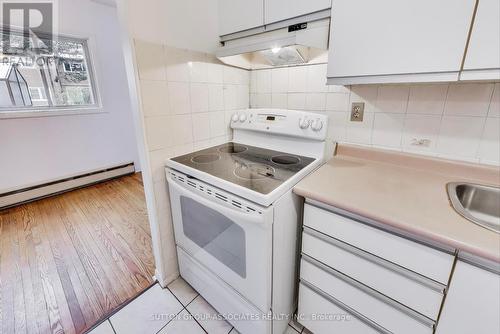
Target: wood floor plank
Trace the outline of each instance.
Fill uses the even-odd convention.
[[[64,256],[65,262],[69,272],[72,284],[76,291],[76,297],[82,309],[86,325],[91,324],[97,321],[99,317],[99,315],[103,313],[103,309],[99,303],[99,298],[90,280],[70,238],[64,224],[64,219],[66,219],[66,214],[65,209],[61,204],[59,200],[54,203],[53,208],[58,214],[59,219],[57,224],[52,224],[53,231],[55,238],[60,242],[59,247],[64,250],[65,258]]]
[[[56,226],[64,224],[60,220],[58,213],[54,210],[52,205],[49,205],[46,201],[38,203],[48,219],[44,225],[46,234],[50,236],[49,241],[50,246],[61,285],[68,307],[72,322],[77,333],[82,332],[86,325],[85,320],[80,305],[85,306],[85,293],[79,300],[75,291],[75,286],[78,290],[79,279],[74,277],[73,271],[73,267],[70,262],[71,258],[66,252],[66,248],[63,240]]]
[[[154,261],[141,176],[136,174],[6,210],[0,212],[0,333],[82,333],[117,307],[135,296],[151,284],[154,273]]]
[[[128,209],[123,207],[124,203],[119,199],[110,196],[104,197],[99,190],[94,190],[96,196],[100,196],[101,200],[99,202],[99,211],[102,215],[107,217],[108,227],[111,233],[123,244],[129,244],[129,255],[133,258],[137,258],[138,265],[142,265],[145,271],[149,272],[151,276],[155,273],[150,271],[154,269],[154,262],[150,240],[151,240],[150,236],[143,232],[143,230],[136,225],[133,217],[127,216],[123,218]],[[137,241],[133,244],[128,243],[127,241],[132,239]]]
[[[49,311],[45,299],[43,287],[43,281],[38,268],[38,257],[35,245],[35,242],[39,242],[39,238],[35,236],[34,227],[41,221],[41,217],[37,218],[34,214],[34,210],[29,210],[26,208],[21,207],[13,210],[23,210],[24,219],[26,220],[24,228],[25,250],[26,251],[29,268],[31,281],[33,288],[33,293],[31,297],[33,299],[34,315],[34,319],[27,317],[27,322],[35,322],[34,327],[36,328],[35,333],[50,333],[50,328]]]
[[[65,303],[65,298],[64,291],[62,287],[61,278],[57,271],[58,254],[53,254],[50,243],[52,236],[45,231],[46,225],[51,223],[50,217],[48,217],[40,202],[32,203],[35,211],[34,215],[42,218],[40,222],[33,228],[35,241],[35,249],[37,256],[39,274],[42,279],[42,286],[47,307],[49,311],[49,320],[52,333],[63,333],[67,332],[71,333],[75,332],[71,319],[67,301]]]
[[[133,288],[127,280],[123,277],[123,272],[120,267],[116,262],[116,256],[110,248],[109,240],[104,237],[102,229],[99,225],[100,222],[91,221],[95,218],[89,207],[89,203],[78,193],[72,193],[70,197],[61,199],[67,202],[67,205],[73,207],[74,211],[79,217],[78,233],[81,243],[92,260],[92,265],[97,269],[101,271],[99,278],[104,288],[112,298],[110,300],[115,306],[119,304],[119,301],[128,297],[122,292]]]
[[[143,250],[137,247],[137,243],[133,245],[127,245],[126,241],[122,238],[120,233],[116,230],[111,221],[116,222],[118,219],[118,225],[123,225],[123,219],[119,219],[113,209],[107,210],[104,207],[109,207],[109,203],[107,203],[105,198],[97,200],[90,193],[86,195],[85,199],[90,208],[87,213],[93,216],[91,221],[98,224],[93,226],[102,233],[102,237],[108,247],[108,251],[113,258],[117,265],[121,267],[124,275],[129,275],[128,280],[131,282],[135,282],[137,286],[141,286],[150,280],[142,274],[148,270],[136,257],[136,255],[144,254]],[[137,251],[135,254],[132,250]],[[150,258],[153,255],[149,254]],[[150,249],[150,247],[145,248]]]

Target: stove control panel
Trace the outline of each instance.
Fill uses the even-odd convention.
[[[231,118],[231,128],[236,129],[264,132],[279,134],[295,137],[307,138],[319,140],[324,140],[326,137],[326,133],[328,118],[326,115],[294,110],[274,109],[248,109],[236,111]]]

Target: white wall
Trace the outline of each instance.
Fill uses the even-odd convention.
[[[422,154],[452,159],[498,165],[500,161],[500,83],[482,83],[393,85],[326,86],[326,64],[251,71],[251,95],[250,102],[252,107],[270,107],[307,110],[329,114],[329,137],[339,142],[358,144],[381,148]],[[350,122],[350,106],[352,102],[365,102],[364,122]],[[424,145],[415,145],[418,140],[427,140]]]
[[[210,53],[214,53],[218,45],[218,0],[145,0],[141,1],[135,0],[129,0],[129,15],[128,20],[131,33],[135,39],[152,42],[179,48]]]
[[[0,119],[0,192],[6,189],[21,187],[119,163],[131,161],[138,162],[137,151],[123,58],[123,52],[120,40],[120,32],[115,8],[97,4],[88,0],[65,0],[59,2],[60,15],[59,20],[60,33],[92,37],[94,41],[93,60],[98,80],[103,106],[103,113],[83,115],[9,119]]]

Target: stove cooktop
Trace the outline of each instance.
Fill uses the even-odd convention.
[[[247,145],[239,144],[230,142],[221,145],[209,148],[170,159],[176,162],[252,190],[262,194],[268,194],[305,167],[312,163],[316,159],[307,157],[280,152]]]

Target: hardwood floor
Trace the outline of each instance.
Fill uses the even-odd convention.
[[[142,183],[139,173],[6,210],[0,212],[0,331],[5,334],[24,333],[82,333],[121,304],[135,296],[153,283],[154,265],[151,244],[151,238]]]

